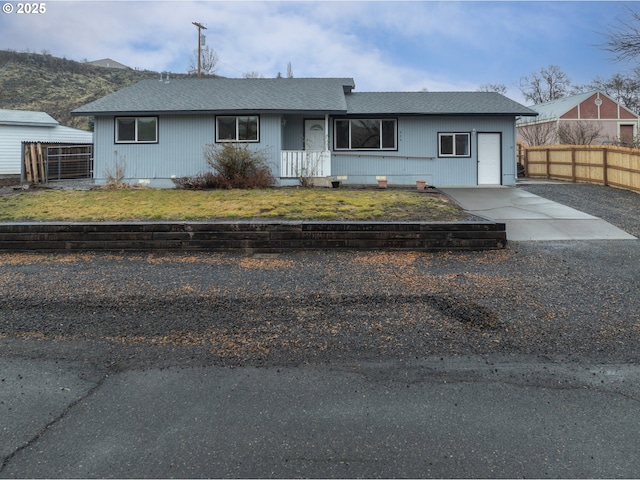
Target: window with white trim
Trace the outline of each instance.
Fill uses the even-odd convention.
[[[439,147],[439,157],[470,157],[470,133],[438,133],[439,141],[438,143]]]
[[[259,116],[218,116],[216,119],[216,142],[255,142],[259,141]]]
[[[337,150],[397,150],[397,120],[393,119],[336,119],[334,123],[334,148]]]
[[[158,117],[115,117],[115,143],[158,143]]]

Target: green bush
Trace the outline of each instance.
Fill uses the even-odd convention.
[[[207,163],[215,171],[213,175],[204,174],[208,188],[266,188],[275,185],[276,181],[267,162],[265,151],[250,149],[248,144],[226,143],[222,145],[206,145],[204,154]]]

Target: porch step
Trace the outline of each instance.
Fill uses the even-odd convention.
[[[397,250],[440,250],[444,249],[477,250],[505,248],[506,234],[505,224],[492,222],[431,223],[411,222],[331,222],[309,221],[265,222],[230,221],[226,222],[97,222],[87,223],[65,222],[30,222],[0,223],[0,251],[44,250],[49,251],[108,250],[113,251],[128,250],[182,250],[258,252],[271,253],[315,249],[348,249],[363,250],[374,249]]]

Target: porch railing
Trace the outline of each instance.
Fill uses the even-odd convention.
[[[281,151],[281,178],[319,177],[326,177],[331,175],[331,151]]]

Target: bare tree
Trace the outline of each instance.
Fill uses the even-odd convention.
[[[264,78],[264,76],[260,73],[256,71],[250,71],[252,72],[247,72],[243,73],[243,78],[248,79]]]
[[[598,122],[580,121],[561,123],[558,127],[558,140],[560,144],[577,145],[589,145],[600,136],[602,129],[602,125]]]
[[[287,67],[287,78],[293,78],[293,71],[291,62],[288,62]]]
[[[604,79],[600,77],[596,77],[590,84],[581,87],[582,91],[600,90],[612,98],[617,102],[636,113],[640,113],[640,69],[636,69],[633,75],[614,74],[609,79]]]
[[[538,146],[556,143],[557,136],[557,132],[556,128],[557,124],[555,121],[538,122],[535,121],[527,123],[518,126],[518,132],[521,138],[530,146]]]
[[[627,60],[632,60],[640,55],[640,13],[635,11],[628,7],[625,8],[628,20],[618,22],[615,26],[610,27],[605,35],[606,39],[602,45],[603,49],[614,54],[616,60],[620,61]]]
[[[496,92],[505,95],[507,92],[507,86],[501,83],[486,83],[488,84],[484,84],[480,85],[477,91],[484,92]]]
[[[549,67],[541,69],[539,73],[533,73],[528,77],[521,78],[519,87],[525,99],[537,105],[562,98],[568,95],[571,85],[570,79],[558,66],[550,65]]]
[[[200,64],[201,73],[207,75],[214,75],[219,61],[217,53],[212,49],[206,46],[201,49],[201,59]],[[196,74],[198,70],[198,51],[196,48],[190,61],[188,73],[191,74]]]

